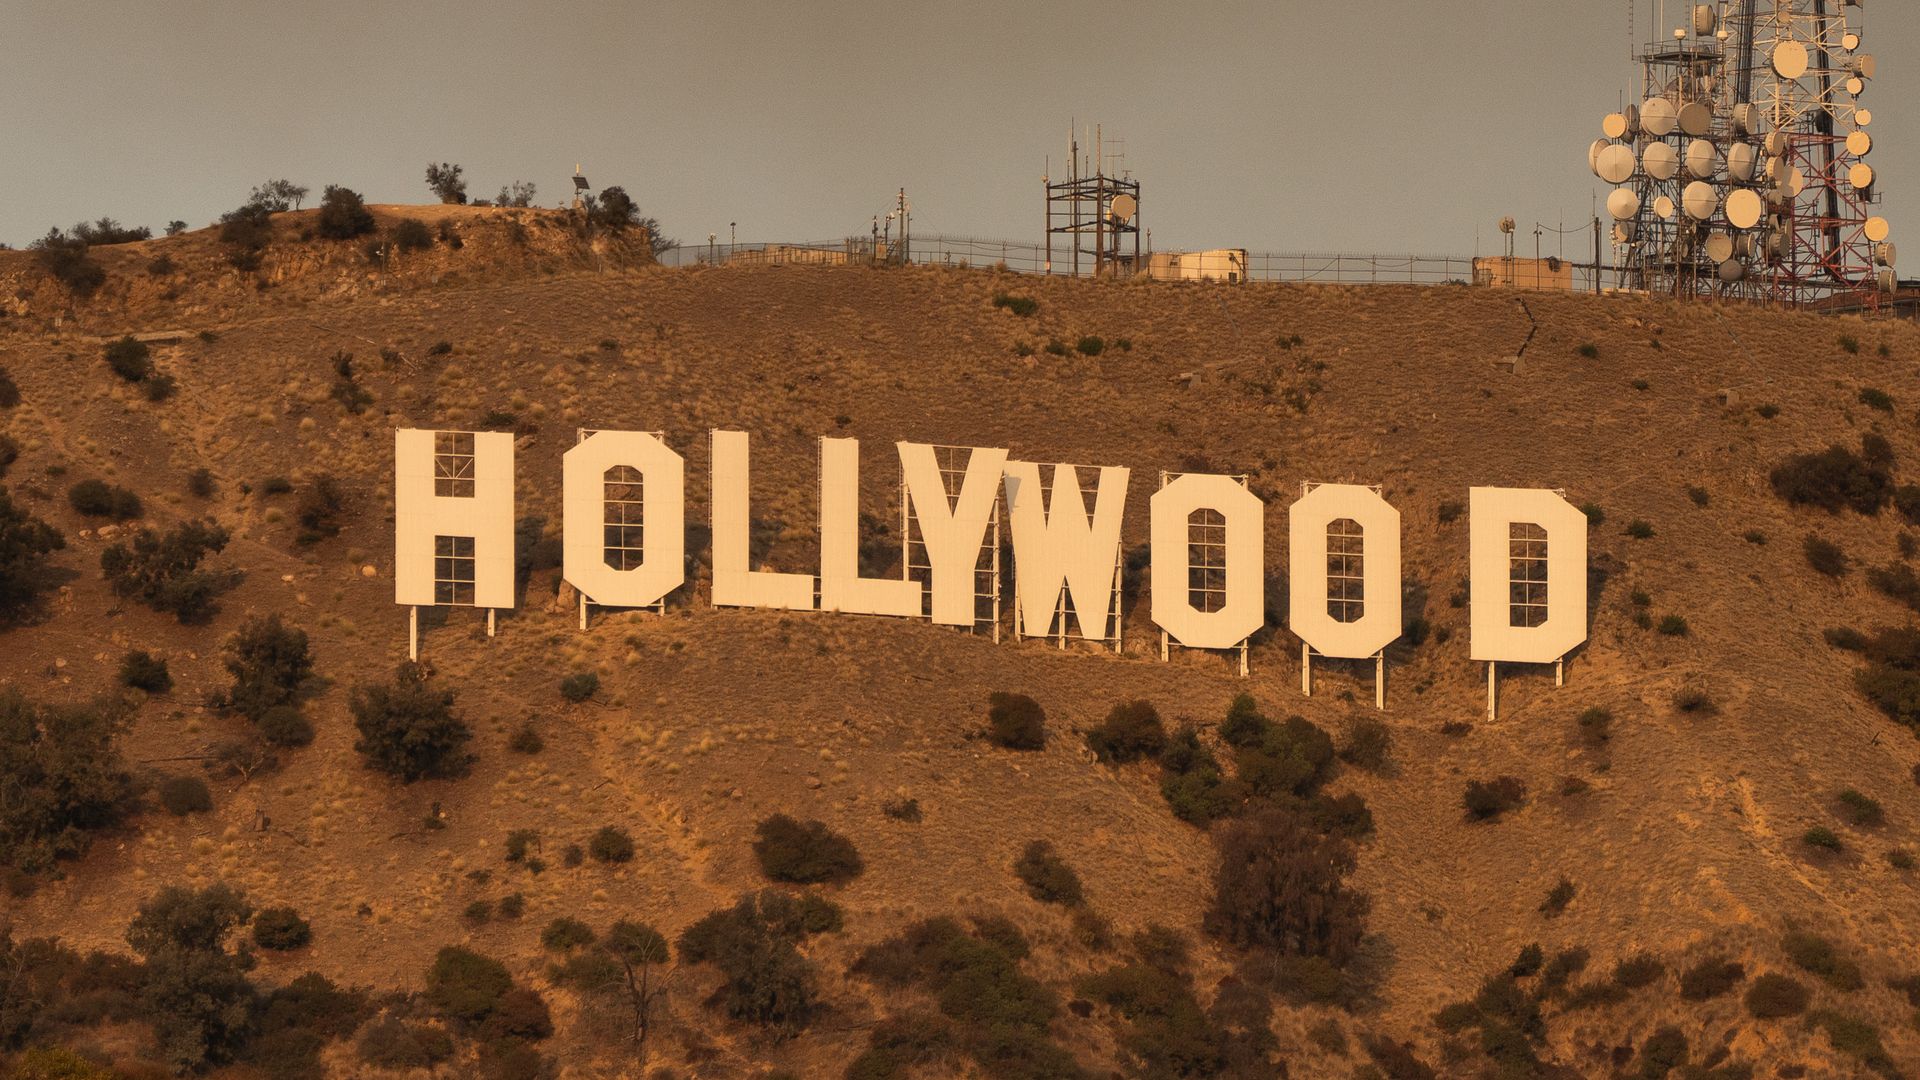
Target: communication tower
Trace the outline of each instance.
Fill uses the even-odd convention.
[[[1100,126],[1094,126],[1092,160],[1083,158],[1078,135],[1070,131],[1067,179],[1056,181],[1043,173],[1046,202],[1046,270],[1053,273],[1056,235],[1062,238],[1071,254],[1071,273],[1080,275],[1083,253],[1090,255],[1096,276],[1130,274],[1142,268],[1140,246],[1140,184],[1123,168],[1114,176],[1107,171],[1118,160],[1110,161],[1105,152]],[[1093,241],[1090,251],[1085,244],[1089,237]]]
[[[1626,287],[1673,295],[1718,295],[1806,304],[1836,302],[1872,307],[1897,284],[1887,220],[1876,212],[1879,196],[1876,173],[1866,160],[1872,149],[1871,112],[1861,101],[1877,70],[1873,55],[1863,52],[1861,0],[1732,0],[1668,5],[1656,4],[1654,39],[1633,54],[1643,69],[1638,100],[1603,118],[1602,135],[1589,149],[1589,165],[1613,190],[1607,197],[1617,271]],[[1679,15],[1677,25],[1668,23],[1669,8]]]

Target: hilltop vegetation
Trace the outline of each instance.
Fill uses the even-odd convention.
[[[1920,966],[1910,947],[1920,916],[1920,583],[1920,329],[1784,312],[1452,288],[1212,287],[1022,278],[988,269],[655,268],[641,236],[585,236],[568,215],[524,206],[309,207],[283,206],[203,230],[87,247],[101,280],[76,289],[38,252],[0,252],[0,851],[8,893],[0,953],[0,1054],[23,1075],[106,1075],[97,1064],[242,1076],[443,1075],[958,1077],[1566,1076],[1898,1075],[1920,1057]],[[710,608],[705,466],[709,428],[751,432],[755,564],[804,573],[817,563],[817,436],[862,439],[867,572],[898,570],[893,440],[1008,447],[1021,459],[1130,466],[1122,653],[889,620]],[[489,637],[477,612],[424,613],[421,663],[406,663],[406,612],[392,604],[392,429],[414,425],[515,433],[518,603]],[[657,430],[689,460],[689,582],[665,613],[596,611],[586,632],[557,573],[560,457],[584,427]],[[1504,667],[1496,719],[1466,641],[1468,489],[1476,484],[1562,487],[1590,519],[1591,636],[1566,673]],[[1373,712],[1372,665],[1317,661],[1314,697],[1300,695],[1299,642],[1285,631],[1286,506],[1306,480],[1380,483],[1404,519],[1405,634],[1388,652],[1388,711]],[[1267,502],[1268,617],[1243,680],[1225,656],[1161,648],[1147,615],[1146,506],[1160,470],[1241,473]]]

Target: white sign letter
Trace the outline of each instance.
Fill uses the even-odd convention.
[[[1109,618],[1118,615],[1114,587],[1129,470],[1122,467],[1101,467],[1091,517],[1087,512],[1076,469],[1069,465],[1052,465],[1051,506],[1041,483],[1041,465],[1029,462],[1008,461],[1005,481],[1016,569],[1016,594],[1027,633],[1047,633],[1062,590],[1066,589],[1083,639],[1106,638]]]
[[[749,568],[750,496],[749,473],[749,438],[745,432],[711,431],[712,540],[714,563],[711,601],[714,605],[803,610],[812,610],[814,581],[811,575],[754,571]]]
[[[1151,619],[1181,645],[1196,648],[1233,648],[1264,625],[1263,580],[1264,542],[1263,505],[1260,499],[1231,477],[1195,473],[1183,475],[1155,493],[1150,500],[1152,586]],[[1211,553],[1224,567],[1224,596],[1215,611],[1195,609],[1190,596],[1190,516],[1198,510],[1215,510],[1225,522],[1215,538],[1221,545]]]
[[[933,445],[899,442],[897,446],[907,495],[931,566],[932,622],[969,627],[975,623],[975,575],[1007,456],[1005,449],[971,448],[958,497],[949,498]]]
[[[593,604],[609,607],[641,607],[654,604],[684,583],[685,460],[650,433],[600,430],[570,448],[563,457],[563,576]]]
[[[1560,659],[1586,639],[1588,520],[1583,513],[1549,489],[1470,488],[1470,654],[1475,661],[1550,663]]]
[[[1400,636],[1402,612],[1400,547],[1401,514],[1369,486],[1322,483],[1292,505],[1289,518],[1289,627],[1323,657],[1371,658]]]
[[[395,603],[412,606],[465,606],[508,609],[514,608],[514,444],[509,433],[480,433],[401,429],[395,432]]]
[[[920,614],[921,584],[905,578],[904,564],[901,579],[870,579],[859,576],[859,444],[857,439],[820,438],[820,487],[821,539],[820,606],[825,611],[915,617]]]

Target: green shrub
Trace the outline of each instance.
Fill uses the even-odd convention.
[[[1895,563],[1883,568],[1870,568],[1867,573],[1868,584],[1875,590],[1913,610],[1920,611],[1920,578],[1907,563]]]
[[[405,217],[393,225],[390,234],[394,245],[402,252],[422,250],[432,247],[434,235],[424,222],[414,217]]]
[[[1611,740],[1611,726],[1613,718],[1610,711],[1602,707],[1595,706],[1585,710],[1578,715],[1577,723],[1584,739],[1589,745],[1598,746]]]
[[[292,482],[283,476],[273,475],[260,480],[259,489],[263,496],[274,496],[288,493],[292,491]]]
[[[1475,820],[1493,820],[1524,803],[1526,791],[1525,783],[1513,776],[1501,776],[1490,780],[1468,781],[1463,796],[1463,806]]]
[[[767,1026],[791,1029],[803,1026],[815,1011],[817,975],[813,964],[799,953],[795,944],[808,936],[837,929],[840,922],[838,908],[816,897],[788,898],[770,890],[743,896],[733,907],[716,910],[691,925],[679,938],[677,952],[682,964],[710,964],[720,971],[724,982],[714,1001],[731,1017]]]
[[[1886,855],[1886,860],[1893,869],[1903,871],[1913,870],[1916,865],[1916,860],[1911,853],[1903,849],[1889,849]]]
[[[1644,1080],[1663,1080],[1674,1070],[1686,1064],[1689,1056],[1688,1040],[1677,1027],[1665,1026],[1652,1033],[1640,1047],[1640,1077]]]
[[[1840,953],[1831,940],[1811,933],[1795,930],[1787,933],[1783,940],[1783,947],[1789,958],[1796,966],[1821,978],[1836,989],[1849,992],[1861,989],[1865,984],[1857,964]]]
[[[5,778],[5,797],[0,799],[0,866],[36,871],[48,868],[55,860],[74,857],[85,851],[92,832],[118,823],[135,804],[135,788],[116,746],[116,737],[127,722],[123,715],[98,707],[61,707],[30,704],[15,691],[0,688],[0,778]]]
[[[518,829],[512,831],[507,835],[504,846],[505,861],[518,863],[525,861],[530,851],[536,847],[538,842],[538,832],[532,829]]]
[[[524,913],[526,900],[523,893],[515,892],[499,899],[497,906],[497,912],[502,918],[517,919]]]
[[[125,382],[138,383],[153,375],[150,346],[128,335],[106,346],[104,354],[106,362],[112,371]]]
[[[210,791],[206,783],[197,777],[185,776],[172,776],[160,782],[157,791],[161,804],[166,811],[174,816],[179,816],[210,811],[213,805]]]
[[[1836,852],[1842,850],[1843,844],[1837,835],[1831,830],[1823,826],[1813,826],[1806,830],[1802,837],[1802,842],[1808,846]]]
[[[1465,511],[1465,505],[1456,501],[1446,501],[1439,504],[1437,508],[1437,520],[1441,525],[1453,524]]]
[[[591,698],[598,692],[600,685],[599,677],[590,671],[567,675],[560,681],[560,692],[564,699],[571,703],[581,703]]]
[[[1898,1076],[1897,1065],[1885,1050],[1877,1028],[1868,1021],[1831,1010],[1821,1010],[1810,1017],[1826,1032],[1834,1048],[1858,1059],[1874,1071],[1884,1076]]]
[[[1778,973],[1767,973],[1756,978],[1749,987],[1744,1000],[1749,1014],[1758,1019],[1775,1019],[1797,1015],[1804,1012],[1810,1000],[1810,993],[1803,985],[1789,977]]]
[[[1857,395],[1860,403],[1870,408],[1884,412],[1892,412],[1894,407],[1893,398],[1886,392],[1876,388],[1862,388]]]
[[[1683,713],[1707,716],[1715,713],[1717,708],[1705,690],[1697,686],[1685,686],[1676,690],[1673,697],[1674,708]]]
[[[301,493],[295,505],[294,517],[301,529],[297,537],[300,543],[311,543],[338,535],[343,526],[341,519],[345,510],[346,496],[333,476],[322,474],[315,477]]]
[[[315,736],[314,727],[297,706],[289,704],[271,706],[258,720],[258,729],[263,739],[270,744],[279,747],[295,748],[311,744]]]
[[[541,752],[544,748],[544,741],[530,722],[521,725],[509,740],[508,748],[514,752],[531,755]]]
[[[987,738],[996,746],[1019,750],[1039,750],[1045,746],[1045,714],[1040,705],[1032,698],[1022,694],[992,692],[989,697]]]
[[[221,883],[199,890],[170,886],[142,903],[126,934],[129,945],[146,961],[141,997],[144,1012],[154,1018],[155,1034],[168,1064],[177,1072],[198,1070],[230,1061],[246,1042],[257,991],[244,974],[252,964],[249,955],[227,951],[226,938],[249,919],[253,911],[242,895]]]
[[[1627,536],[1640,540],[1651,538],[1655,533],[1653,526],[1647,521],[1640,519],[1635,519],[1628,524],[1624,531]]]
[[[42,594],[53,586],[48,571],[50,553],[64,548],[66,542],[60,532],[44,521],[15,506],[6,488],[0,485],[0,627],[38,611]],[[0,435],[0,471],[4,471],[7,441]]]
[[[124,654],[117,677],[123,685],[156,694],[168,692],[174,684],[165,659],[155,657],[144,650],[133,650]]]
[[[1704,508],[1710,504],[1710,493],[1705,489],[1698,486],[1688,486],[1685,490],[1690,500],[1698,507]]]
[[[138,529],[127,541],[114,543],[102,552],[100,563],[103,575],[117,596],[139,600],[156,611],[171,614],[183,625],[209,621],[217,611],[216,597],[238,582],[234,575],[198,569],[204,559],[225,549],[230,534],[223,528],[209,522],[183,522],[163,534],[147,528]]]
[[[1869,644],[1866,635],[1855,629],[1843,627],[1830,627],[1822,632],[1823,640],[1833,648],[1851,652],[1864,652]]]
[[[375,228],[375,220],[358,193],[341,186],[329,185],[324,190],[316,226],[316,233],[323,238],[337,240],[350,239],[373,232]]]
[[[69,237],[56,227],[31,245],[36,254],[36,260],[42,269],[66,286],[74,296],[84,298],[90,296],[104,284],[106,277],[103,267],[89,255],[87,241],[78,237]]]
[[[1665,966],[1658,958],[1646,953],[1639,953],[1622,959],[1616,963],[1612,976],[1613,982],[1624,988],[1635,989],[1647,986],[1662,978],[1665,973]]]
[[[1327,776],[1335,756],[1332,738],[1323,730],[1298,715],[1277,724],[1269,724],[1257,745],[1240,748],[1235,754],[1237,780],[1253,795],[1267,797],[1291,795],[1305,797],[1314,793]]]
[[[1681,637],[1688,636],[1690,629],[1687,620],[1682,616],[1675,614],[1669,614],[1662,617],[1657,624],[1657,631],[1664,636],[1674,636]]]
[[[261,948],[273,951],[287,951],[302,948],[312,941],[311,925],[293,908],[284,906],[262,909],[255,917],[252,930],[253,942]]]
[[[1596,359],[1600,356],[1600,351],[1596,343],[1587,342],[1583,343],[1576,347],[1576,354],[1585,359]]]
[[[1745,969],[1741,964],[1713,956],[1700,961],[1682,973],[1680,977],[1681,996],[1687,1000],[1704,1001],[1723,995],[1745,979]]]
[[[98,479],[90,479],[71,485],[68,494],[69,503],[75,511],[89,517],[108,517],[122,521],[140,517],[143,511],[142,502],[136,493],[123,487],[111,486]]]
[[[1086,735],[1088,744],[1101,762],[1109,764],[1123,763],[1145,758],[1157,758],[1166,746],[1166,733],[1159,716],[1152,704],[1142,699],[1116,704],[1102,723]]]
[[[1791,504],[1813,506],[1833,512],[1848,508],[1867,515],[1875,515],[1891,496],[1893,487],[1888,464],[1874,463],[1836,443],[1820,453],[1793,455],[1771,470],[1770,481],[1776,494]]]
[[[561,917],[553,920],[541,933],[542,946],[551,951],[563,952],[586,947],[594,943],[596,936],[589,926],[580,920],[568,917]]]
[[[1588,520],[1590,527],[1597,527],[1605,522],[1606,516],[1603,508],[1597,504],[1589,502],[1582,505],[1579,509]]]
[[[910,797],[893,797],[882,803],[882,812],[891,819],[911,823],[917,823],[924,819],[918,799]]]
[[[1075,347],[1082,354],[1090,357],[1099,355],[1104,351],[1106,343],[1101,337],[1089,335],[1080,337]]]
[[[1776,404],[1770,403],[1763,403],[1755,406],[1755,411],[1761,418],[1770,420],[1778,416],[1780,412],[1780,408]]]
[[[1243,693],[1236,696],[1230,704],[1220,730],[1221,739],[1230,746],[1241,747],[1257,745],[1266,734],[1271,723],[1259,708],[1251,695]]]
[[[466,724],[452,714],[454,693],[433,688],[420,666],[406,662],[398,667],[391,683],[357,685],[350,695],[349,705],[360,738],[354,745],[367,767],[396,776],[407,782],[431,776],[454,775],[465,770],[471,758],[461,750],[472,736]]]
[[[1559,881],[1549,892],[1539,907],[1539,911],[1551,918],[1564,912],[1576,894],[1576,888],[1569,879],[1562,877]]]
[[[777,814],[758,823],[753,849],[764,873],[773,880],[796,883],[843,883],[857,877],[864,870],[864,864],[853,844],[817,820],[801,822],[784,814]]]
[[[636,846],[627,830],[613,826],[605,826],[595,832],[589,841],[588,850],[595,860],[605,863],[623,863],[633,860]]]
[[[376,1067],[393,1070],[429,1068],[452,1057],[454,1049],[452,1039],[445,1031],[433,1026],[406,1022],[396,1017],[387,1016],[376,1021],[363,1030],[356,1046],[356,1051],[361,1060]]]
[[[1876,800],[1854,789],[1849,788],[1841,791],[1837,797],[1844,809],[1850,823],[1857,826],[1878,826],[1884,822],[1884,813],[1882,805]]]
[[[18,385],[4,367],[0,367],[0,408],[13,408],[18,406],[22,400]]]
[[[476,925],[484,923],[491,919],[494,911],[493,901],[483,898],[472,900],[464,909],[463,916],[468,922]]]
[[[1042,902],[1077,908],[1084,900],[1083,889],[1077,874],[1054,850],[1051,844],[1042,839],[1030,842],[1014,865],[1015,873],[1026,886],[1029,895]]]
[[[234,682],[221,701],[225,706],[259,723],[273,707],[295,704],[304,684],[314,671],[306,633],[299,628],[283,624],[277,613],[249,618],[224,644],[226,655],[224,665]]]
[[[441,1014],[455,1020],[473,1022],[482,1021],[495,1010],[506,993],[513,988],[513,981],[506,967],[498,961],[459,946],[447,946],[439,950],[426,978],[426,1000]]]
[[[1005,309],[1022,318],[1029,317],[1037,311],[1038,302],[1028,297],[1010,294],[1003,291],[997,291],[992,298],[992,306],[997,309]]]

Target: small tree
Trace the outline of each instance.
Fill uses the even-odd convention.
[[[1345,963],[1360,943],[1370,905],[1369,898],[1346,887],[1345,878],[1357,864],[1351,843],[1317,830],[1308,815],[1294,807],[1269,806],[1227,823],[1218,839],[1219,861],[1214,880],[1214,898],[1204,921],[1209,932],[1233,944],[1271,947],[1287,955],[1324,958],[1337,966]]]
[[[1043,709],[1033,698],[1020,694],[994,692],[989,695],[988,726],[988,739],[995,744],[1005,748],[1021,750],[1041,750],[1045,743],[1045,715]]]
[[[496,206],[523,208],[532,206],[536,191],[536,186],[533,182],[523,181],[515,181],[508,185],[502,187],[494,201]]]
[[[121,521],[137,518],[143,513],[143,505],[137,494],[126,488],[110,485],[99,479],[88,479],[71,485],[68,494],[69,505],[76,511],[88,517],[108,517]]]
[[[36,870],[85,851],[91,831],[117,823],[133,804],[135,788],[114,743],[126,720],[121,713],[101,707],[57,707],[32,704],[13,691],[0,691],[0,865]]]
[[[329,185],[324,189],[316,230],[320,236],[329,239],[349,239],[374,232],[375,220],[358,193],[341,186]]]
[[[604,863],[622,863],[631,861],[635,852],[635,845],[627,830],[613,826],[606,826],[597,831],[589,841],[589,853],[597,860]]]
[[[670,956],[667,940],[656,930],[646,923],[621,920],[609,929],[603,947],[620,966],[624,976],[624,987],[633,1019],[632,1037],[638,1058],[644,1064],[654,1005],[666,991],[666,978],[655,972],[669,964]]]
[[[297,537],[300,543],[311,543],[338,535],[343,526],[341,519],[345,511],[346,497],[340,485],[331,475],[321,474],[315,477],[301,493],[295,505],[295,519],[301,530]]]
[[[7,490],[0,485],[0,626],[14,622],[31,613],[37,606],[40,596],[51,584],[48,573],[49,555],[65,546],[63,536],[49,524],[14,505]]]
[[[226,937],[252,915],[252,909],[243,896],[222,883],[200,891],[170,886],[141,905],[127,932],[127,941],[146,961],[143,997],[169,1064],[182,1071],[228,1062],[245,1042],[256,994],[245,973],[252,965],[251,956],[226,950]]]
[[[773,880],[805,884],[824,882],[842,883],[859,875],[865,867],[853,844],[817,820],[802,822],[784,814],[778,814],[759,823],[753,849],[765,873]]]
[[[424,250],[430,248],[433,242],[433,234],[424,221],[414,217],[405,217],[395,224],[391,231],[393,242],[399,251],[406,252]]]
[[[461,773],[471,758],[460,751],[472,736],[466,724],[452,714],[453,693],[431,687],[422,668],[406,662],[398,667],[390,684],[363,684],[352,691],[349,704],[360,738],[354,749],[364,757],[367,767],[394,775],[407,782],[427,777]]]
[[[311,942],[312,936],[311,926],[292,906],[281,906],[261,910],[255,918],[252,929],[252,940],[261,948],[276,951],[287,951],[302,948]]]
[[[1088,744],[1100,761],[1111,764],[1128,762],[1144,757],[1157,757],[1167,745],[1166,731],[1152,703],[1142,700],[1117,703],[1101,725],[1087,734]]]
[[[52,228],[47,235],[31,244],[41,268],[65,285],[75,297],[88,298],[104,284],[106,275],[103,267],[88,254],[88,245],[83,239],[68,236],[57,228]]]
[[[164,659],[155,657],[144,650],[133,650],[124,655],[118,676],[120,682],[126,686],[157,694],[169,691],[174,683]]]
[[[462,176],[463,168],[457,164],[441,163],[437,165],[430,162],[426,167],[426,183],[443,204],[463,204],[467,202],[466,183]]]
[[[513,987],[513,980],[505,966],[498,961],[464,948],[450,946],[440,949],[426,978],[426,998],[438,1012],[452,1019],[472,1023],[483,1021],[498,1008],[503,998]]]
[[[138,382],[151,376],[153,372],[149,346],[127,334],[106,346],[104,355],[107,363],[116,375],[126,382]]]
[[[254,188],[249,197],[248,204],[261,207],[270,213],[298,210],[309,192],[307,187],[297,185],[285,178],[268,181]]]
[[[116,543],[102,552],[101,563],[104,576],[117,595],[140,600],[156,610],[172,614],[183,624],[205,621],[215,612],[214,598],[234,582],[231,576],[198,569],[205,557],[223,550],[230,536],[224,528],[209,522],[180,523],[163,535],[143,527],[126,543]]]
[[[1050,843],[1044,840],[1034,840],[1028,845],[1019,859],[1014,864],[1015,873],[1026,886],[1029,895],[1042,902],[1077,908],[1084,900],[1083,888],[1077,874],[1055,851]]]
[[[258,722],[273,708],[296,702],[301,686],[314,671],[306,634],[300,628],[284,625],[277,613],[248,619],[227,641],[225,667],[234,680],[225,697],[224,705]]]

